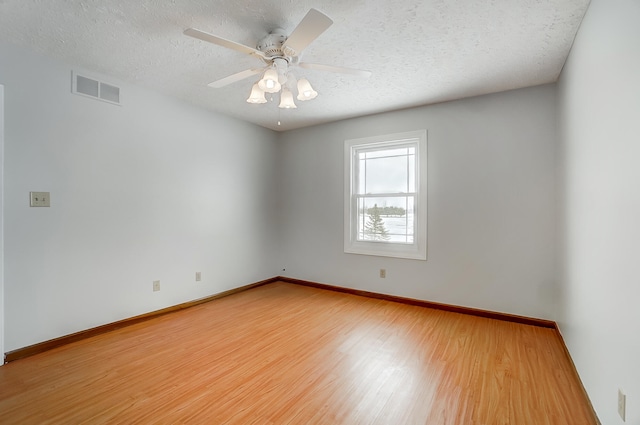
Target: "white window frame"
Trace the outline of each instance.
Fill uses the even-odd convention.
[[[345,140],[344,147],[344,253],[423,260],[427,260],[427,130],[422,130]],[[405,145],[409,143],[415,143],[416,151],[416,191],[414,223],[415,227],[414,242],[410,244],[384,241],[357,241],[357,223],[358,217],[357,196],[356,155],[359,150],[391,148],[398,145]]]

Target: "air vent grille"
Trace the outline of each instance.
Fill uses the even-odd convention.
[[[120,88],[112,85],[101,82],[95,79],[80,75],[74,72],[72,74],[72,93],[90,97],[110,103],[120,105]]]

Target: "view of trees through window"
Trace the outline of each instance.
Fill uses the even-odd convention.
[[[360,240],[393,242],[400,243],[413,243],[413,212],[412,210],[407,213],[407,209],[402,206],[381,206],[374,202],[372,206],[362,206],[359,211],[358,227]],[[393,198],[388,201],[394,202]],[[401,200],[405,202],[406,198]]]
[[[390,237],[381,216],[381,210],[385,210],[385,212],[388,212],[388,208],[379,208],[376,203],[373,208],[367,209],[368,219],[364,227],[364,234],[366,239],[375,240],[389,240]]]

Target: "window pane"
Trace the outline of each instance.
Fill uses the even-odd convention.
[[[358,180],[357,189],[357,194],[394,193],[406,193],[415,191],[415,147],[404,147],[402,148],[380,149],[375,151],[369,150],[359,151],[357,157],[357,165],[358,169],[357,176]]]
[[[395,243],[405,243],[412,244],[414,240],[414,196],[403,196],[401,197],[376,197],[366,198],[362,197],[358,198],[357,207],[358,214],[357,221],[357,240],[364,241],[377,241]]]
[[[394,157],[386,157],[367,160],[367,171],[365,193],[405,193],[408,191],[407,180],[407,175],[406,156],[398,156]]]

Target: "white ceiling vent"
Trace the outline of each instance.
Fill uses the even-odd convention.
[[[90,97],[110,103],[120,105],[120,88],[112,85],[101,82],[95,79],[80,75],[72,71],[72,93]]]

